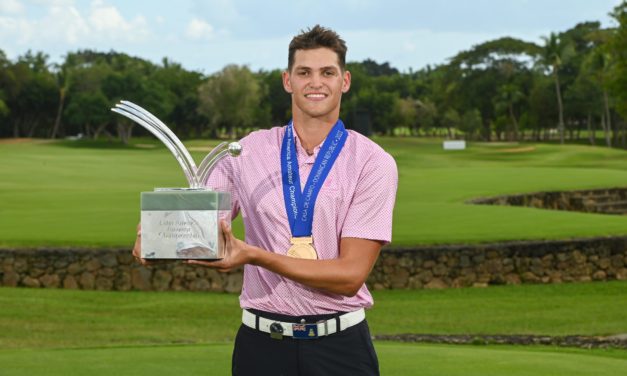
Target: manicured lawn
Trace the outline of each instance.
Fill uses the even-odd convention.
[[[627,367],[627,352],[615,350],[568,350],[552,348],[493,347],[422,345],[376,342],[382,375],[459,376],[521,376],[536,375],[567,376],[623,376]],[[42,375],[51,376],[82,375],[101,376],[118,375],[122,376],[133,375],[159,376],[182,375],[229,375],[232,345],[228,344],[98,348],[61,350],[0,350],[0,363],[3,376],[25,376]]]
[[[394,221],[394,245],[406,245],[548,238],[564,238],[627,234],[627,216],[614,216],[510,207],[495,207],[464,204],[466,200],[480,196],[537,191],[627,186],[627,151],[577,145],[521,144],[471,144],[467,151],[443,151],[439,140],[388,138],[376,140],[395,157],[399,168],[400,182]],[[40,142],[0,143],[0,246],[128,246],[134,241],[134,229],[139,218],[139,192],[161,187],[186,185],[183,175],[174,159],[165,148],[111,147],[105,143],[44,143]],[[187,144],[192,147],[205,147],[216,142],[196,140]],[[243,233],[241,221],[235,223],[236,232]],[[195,151],[194,156],[199,161],[206,152]],[[153,139],[134,142],[156,144]]]
[[[63,348],[132,345],[197,344],[233,341],[241,313],[236,295],[215,293],[169,292],[110,292],[13,288],[0,288],[0,348]],[[378,291],[374,292],[375,306],[367,313],[372,334],[422,333],[443,334],[485,334],[602,335],[627,333],[627,301],[624,297],[627,286],[627,281],[549,285],[500,286],[483,289],[409,290]]]
[[[110,292],[13,288],[0,288],[0,374],[4,376],[31,375],[174,375],[225,375],[230,374],[230,358],[232,343],[239,321],[237,296],[228,294],[177,292]],[[521,334],[528,333],[554,335],[575,334],[591,335],[627,332],[627,301],[623,299],[627,282],[578,284],[507,286],[478,289],[417,290],[379,291],[375,293],[376,306],[367,313],[372,334],[393,333],[448,333]],[[383,375],[471,375],[623,375],[627,365],[627,350],[588,350],[535,346],[448,346],[375,341]]]

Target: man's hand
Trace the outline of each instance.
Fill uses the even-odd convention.
[[[187,263],[191,264],[204,266],[216,269],[221,272],[228,272],[241,266],[251,261],[251,247],[244,242],[236,238],[232,233],[232,231],[225,221],[221,221],[220,224],[223,236],[224,236],[226,247],[226,254],[224,258],[220,260],[214,261],[188,260]]]

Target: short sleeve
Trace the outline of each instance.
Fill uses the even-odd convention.
[[[398,183],[398,175],[396,163],[390,155],[382,151],[372,156],[366,164],[360,176],[342,228],[341,238],[350,237],[381,241],[387,244],[392,241],[392,221]]]
[[[217,164],[205,183],[205,186],[216,191],[231,192],[231,217],[232,219],[236,218],[239,212],[240,205],[239,194],[237,190],[238,184],[237,185],[234,178],[238,176],[236,172],[237,166],[235,165],[234,158],[227,157],[220,160]]]

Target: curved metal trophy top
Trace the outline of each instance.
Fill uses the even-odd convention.
[[[151,113],[139,106],[131,102],[122,100],[118,103],[111,110],[132,120],[142,126],[154,135],[169,149],[181,166],[188,182],[190,188],[202,188],[219,160],[228,155],[235,157],[240,156],[243,147],[237,142],[233,142],[229,143],[223,142],[217,146],[204,158],[199,167],[197,167],[193,159],[178,137],[162,122]]]

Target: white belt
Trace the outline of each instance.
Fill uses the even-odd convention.
[[[313,325],[317,326],[317,337],[329,335],[346,329],[362,322],[365,318],[365,310],[362,308],[359,310],[343,314],[337,318],[333,318],[313,324],[305,324],[308,325]],[[256,315],[244,309],[242,317],[242,323],[250,328],[259,330],[266,333],[273,333],[270,329],[271,325],[278,324],[282,327],[282,336],[294,336],[293,326],[305,325],[303,323],[283,322],[269,319]],[[258,318],[258,327],[256,326],[257,316]],[[338,329],[337,324],[339,320],[340,327]]]

